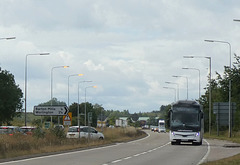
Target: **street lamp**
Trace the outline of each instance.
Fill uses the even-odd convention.
[[[70,77],[77,76],[83,76],[83,74],[72,74],[74,75],[69,75],[68,78],[68,108],[69,106],[69,81]]]
[[[240,22],[240,20],[238,19],[233,19],[233,21]]]
[[[51,70],[51,104],[52,106],[53,92],[53,70],[57,68],[67,68],[70,66],[55,66],[57,67],[53,67]]]
[[[79,82],[78,83],[78,126],[80,127],[80,117],[79,110],[80,112],[79,107],[79,89],[80,83],[91,82],[93,81],[81,81]],[[80,133],[79,136],[80,138]],[[78,129],[80,130],[80,128]],[[81,131],[79,131],[79,132],[80,132]]]
[[[194,70],[198,71],[199,75],[199,100],[200,98],[201,92],[200,91],[200,87],[201,89],[200,84],[200,70],[196,68],[189,68],[185,67],[187,68],[181,68],[184,69]]]
[[[180,78],[186,78],[187,86],[187,101],[188,99],[188,77],[184,76],[178,76],[174,75],[171,77]]]
[[[164,87],[162,88],[169,89],[173,89],[174,91],[174,100],[176,103],[176,89],[171,87]]]
[[[26,125],[26,115],[27,109],[26,111],[27,107],[27,60],[28,56],[32,56],[43,55],[48,55],[51,53],[37,53],[33,54],[27,54],[25,58],[25,99],[24,97],[25,103],[25,127]]]
[[[232,131],[231,116],[231,79],[229,74],[229,137],[231,138]],[[232,67],[231,66],[231,45],[230,43],[225,41],[211,40],[205,40],[203,41],[210,42],[216,42],[226,44],[230,45],[229,46],[229,56],[230,54],[229,61],[229,65],[230,71]]]
[[[57,68],[67,68],[70,66],[55,66],[57,67],[52,67],[51,72],[51,89],[50,87],[51,93],[50,91],[51,95],[51,105],[52,107],[53,95],[53,70]],[[58,126],[59,124],[59,115],[58,117]],[[52,115],[51,117],[51,125],[52,123]]]
[[[89,87],[85,87],[85,127],[86,125],[86,92],[87,88],[97,88],[97,86],[87,86]]]
[[[164,82],[168,84],[173,84],[177,85],[177,100],[179,100],[179,84],[178,83],[170,82]]]
[[[209,60],[209,135],[211,135],[211,57],[205,56],[182,56],[185,58],[205,58]]]
[[[16,39],[16,37],[3,37],[5,38],[0,38],[0,40],[7,40]]]
[[[3,38],[0,38],[0,40],[5,40],[16,39],[16,37],[7,37]],[[1,72],[1,68],[0,66],[0,70]]]

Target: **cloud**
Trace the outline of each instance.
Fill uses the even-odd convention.
[[[28,69],[29,94],[28,109],[37,103],[48,101],[49,97],[48,91],[50,87],[50,75],[52,67],[66,65],[71,66],[66,69],[54,69],[54,97],[60,98],[61,101],[67,101],[66,94],[68,76],[72,74],[83,73],[84,76],[71,78],[70,85],[71,96],[70,102],[76,101],[77,91],[77,82],[90,79],[99,88],[88,91],[89,100],[103,105],[107,109],[128,109],[132,112],[140,111],[150,111],[158,108],[163,104],[167,104],[173,102],[173,93],[163,88],[167,81],[177,82],[180,86],[180,98],[185,100],[186,92],[186,80],[179,78],[173,78],[172,74],[189,76],[189,98],[198,98],[198,74],[180,69],[184,67],[195,67],[201,69],[201,80],[202,88],[207,82],[207,75],[208,61],[204,59],[183,59],[184,55],[212,56],[212,68],[213,78],[215,71],[222,72],[224,65],[228,65],[229,54],[227,45],[205,43],[203,39],[216,39],[229,41],[232,45],[232,52],[239,54],[240,47],[238,43],[239,37],[240,23],[231,21],[240,14],[238,2],[234,1],[193,1],[183,0],[179,1],[159,0],[161,1],[133,0],[126,1],[118,0],[113,1],[97,0],[80,1],[76,0],[31,1],[1,0],[0,5],[0,34],[6,36],[17,36],[16,40],[0,41],[1,68],[9,70],[14,74],[17,82],[24,90],[24,70],[26,54],[32,53],[49,52],[51,56],[45,57],[35,57],[29,58]],[[83,91],[85,86],[90,84],[83,83],[80,90]]]
[[[84,65],[89,69],[87,70],[93,71],[100,70],[104,70],[104,66],[100,65],[102,64],[96,64],[98,65],[94,64],[94,62],[90,60],[89,60],[85,62],[84,61]]]

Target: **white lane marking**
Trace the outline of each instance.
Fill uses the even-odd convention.
[[[130,155],[129,157],[123,158],[125,160],[131,159],[132,157]]]
[[[117,160],[110,162],[114,164],[115,163],[121,162],[123,160],[121,159]]]
[[[137,157],[141,155],[141,153],[133,155],[135,157]]]
[[[209,156],[210,150],[210,145],[207,140],[204,139],[205,143],[206,142],[208,146],[208,150],[204,157],[199,161],[197,165],[199,165],[203,163],[207,158]]]
[[[0,165],[9,164],[21,162],[24,162],[34,160],[46,158],[61,156],[66,155],[72,154],[85,152],[97,150],[108,148],[114,147],[125,143],[119,143],[109,146],[101,147],[90,149],[83,150],[79,151],[75,151],[59,154],[49,155],[47,156],[37,157],[25,159],[17,160],[6,162],[4,162],[0,163]],[[127,143],[132,143],[140,141],[145,139],[151,136],[150,135],[149,133],[146,134],[149,135],[144,138],[129,142]]]
[[[156,148],[146,151],[145,151],[141,153],[135,154],[135,155],[120,159],[116,160],[111,162],[111,164],[117,163],[121,161],[131,159],[131,158],[140,156],[154,151],[164,147],[170,144],[170,142],[169,142],[165,144]],[[109,165],[107,164],[102,164],[105,165]]]

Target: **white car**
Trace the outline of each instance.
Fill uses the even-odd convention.
[[[95,128],[86,126],[80,126],[80,135],[79,132],[79,126],[72,126],[68,128],[67,136],[65,137],[70,138],[86,138],[87,140],[88,136],[88,131],[90,134],[90,139],[94,139],[95,140],[100,139],[100,140],[104,139],[104,135],[100,132],[98,132]]]

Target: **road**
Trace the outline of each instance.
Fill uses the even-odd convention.
[[[175,164],[182,165],[197,165],[204,157],[208,152],[208,145],[205,141],[202,146],[195,146],[188,144],[176,145],[172,146],[169,141],[169,137],[168,133],[156,133],[149,131],[145,131],[148,133],[148,137],[139,140],[126,143],[121,143],[114,145],[103,147],[72,152],[53,155],[46,156],[14,161],[2,163],[0,165],[6,165],[4,164],[13,165],[42,165],[46,164],[69,165],[129,165],[144,165],[149,164],[153,165],[158,164],[171,165]]]

